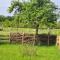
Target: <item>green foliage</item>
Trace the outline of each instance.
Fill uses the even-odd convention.
[[[53,12],[56,10],[56,7],[54,3],[49,0],[30,0],[30,2],[21,2],[18,0],[19,1],[15,1],[13,0],[11,3],[11,7],[10,5],[9,10],[10,14],[11,12],[15,11],[15,16],[14,14],[15,18],[15,19],[17,23],[17,27],[19,27],[19,24],[20,22],[27,25],[29,24],[30,25],[34,28],[36,28],[37,33],[38,32],[38,28],[40,25],[44,25],[51,28],[52,26],[53,28],[56,24],[57,19],[57,15]],[[14,10],[14,9],[15,9],[16,10]]]
[[[60,29],[60,21],[58,21],[57,24],[57,28]]]
[[[6,17],[2,15],[0,15],[0,22],[1,22],[5,21]]]
[[[6,20],[3,22],[3,26],[6,27],[10,27],[11,25],[10,26],[11,22],[8,20]]]
[[[16,9],[15,12],[18,11],[19,11],[23,8],[20,7],[22,6],[20,2],[19,1],[15,1],[13,0],[11,4],[11,8],[10,6],[8,10],[10,14],[14,9]]]

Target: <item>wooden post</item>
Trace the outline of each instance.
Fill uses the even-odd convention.
[[[35,36],[34,34],[33,45],[34,47],[35,44]]]
[[[24,38],[24,32],[22,35],[22,44],[23,46]]]
[[[11,44],[11,33],[9,33],[9,40]]]
[[[60,36],[57,36],[56,42],[56,46],[60,46]]]
[[[49,47],[49,43],[50,37],[49,39],[50,35],[50,28],[48,28],[48,45]]]
[[[48,36],[48,47],[49,45],[49,39],[50,41],[49,37],[49,33]]]
[[[13,33],[10,32],[9,35],[9,42],[11,45],[12,41],[12,37]]]

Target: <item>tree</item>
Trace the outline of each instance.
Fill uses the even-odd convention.
[[[44,24],[49,27],[53,25],[56,23],[57,17],[56,17],[56,14],[54,12],[56,7],[53,2],[51,2],[50,0],[30,0],[30,1],[27,1],[27,2],[23,1],[23,2],[20,2],[20,1],[12,1],[11,6],[9,7],[9,12],[11,12],[14,11],[15,8],[15,15],[17,15],[17,19],[16,20],[17,20],[17,22],[19,22],[18,20],[20,20],[21,22],[23,22],[23,23],[28,23],[29,24],[30,23],[31,25],[34,26],[35,29],[36,29],[36,36],[38,34],[38,28],[39,28],[39,25]],[[18,13],[16,13],[16,11],[18,11]],[[18,15],[17,14],[18,14]],[[19,18],[19,19],[18,19]],[[17,26],[18,26],[18,25]]]
[[[6,17],[2,15],[0,15],[0,22],[1,22],[5,21]]]

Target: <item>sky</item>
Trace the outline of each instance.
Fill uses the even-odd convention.
[[[8,13],[7,11],[9,6],[10,6],[12,0],[0,0],[0,15],[10,16],[14,15],[12,13]],[[52,0],[56,5],[58,5],[59,8],[60,6],[60,0]]]

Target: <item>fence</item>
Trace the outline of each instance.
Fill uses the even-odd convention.
[[[53,43],[53,44],[56,44],[56,40],[58,35],[60,35],[60,29],[51,29],[50,36],[48,37],[48,29],[39,29],[38,33],[40,34],[37,37],[35,36],[35,29],[31,29],[31,28],[20,28],[18,29],[18,32],[16,28],[13,28],[11,29],[11,28],[9,28],[7,29],[7,28],[4,28],[3,31],[0,31],[0,43],[2,42],[3,43],[3,42],[11,43],[12,42],[13,43],[13,40],[14,42],[18,42],[19,43],[23,42],[23,39],[24,41],[26,40],[26,41],[29,41],[32,40],[32,43],[34,41],[36,42],[36,45],[38,43],[38,44],[46,44],[48,45]],[[37,41],[35,39],[37,39]],[[48,38],[49,38],[49,41]],[[14,39],[16,39],[14,40]],[[19,33],[18,33],[19,32]],[[22,33],[22,34],[21,33]],[[24,34],[23,34],[24,33]],[[26,34],[25,33],[26,33]],[[22,38],[23,37],[23,38]],[[19,42],[20,41],[20,42]]]
[[[23,43],[30,44],[36,45],[34,44],[39,45],[37,44],[42,45],[51,45],[56,44],[57,35],[56,37],[56,35],[52,35],[42,34],[34,35],[36,34],[31,34],[23,33],[25,34],[19,33],[10,33],[10,43],[18,43],[25,44]]]

